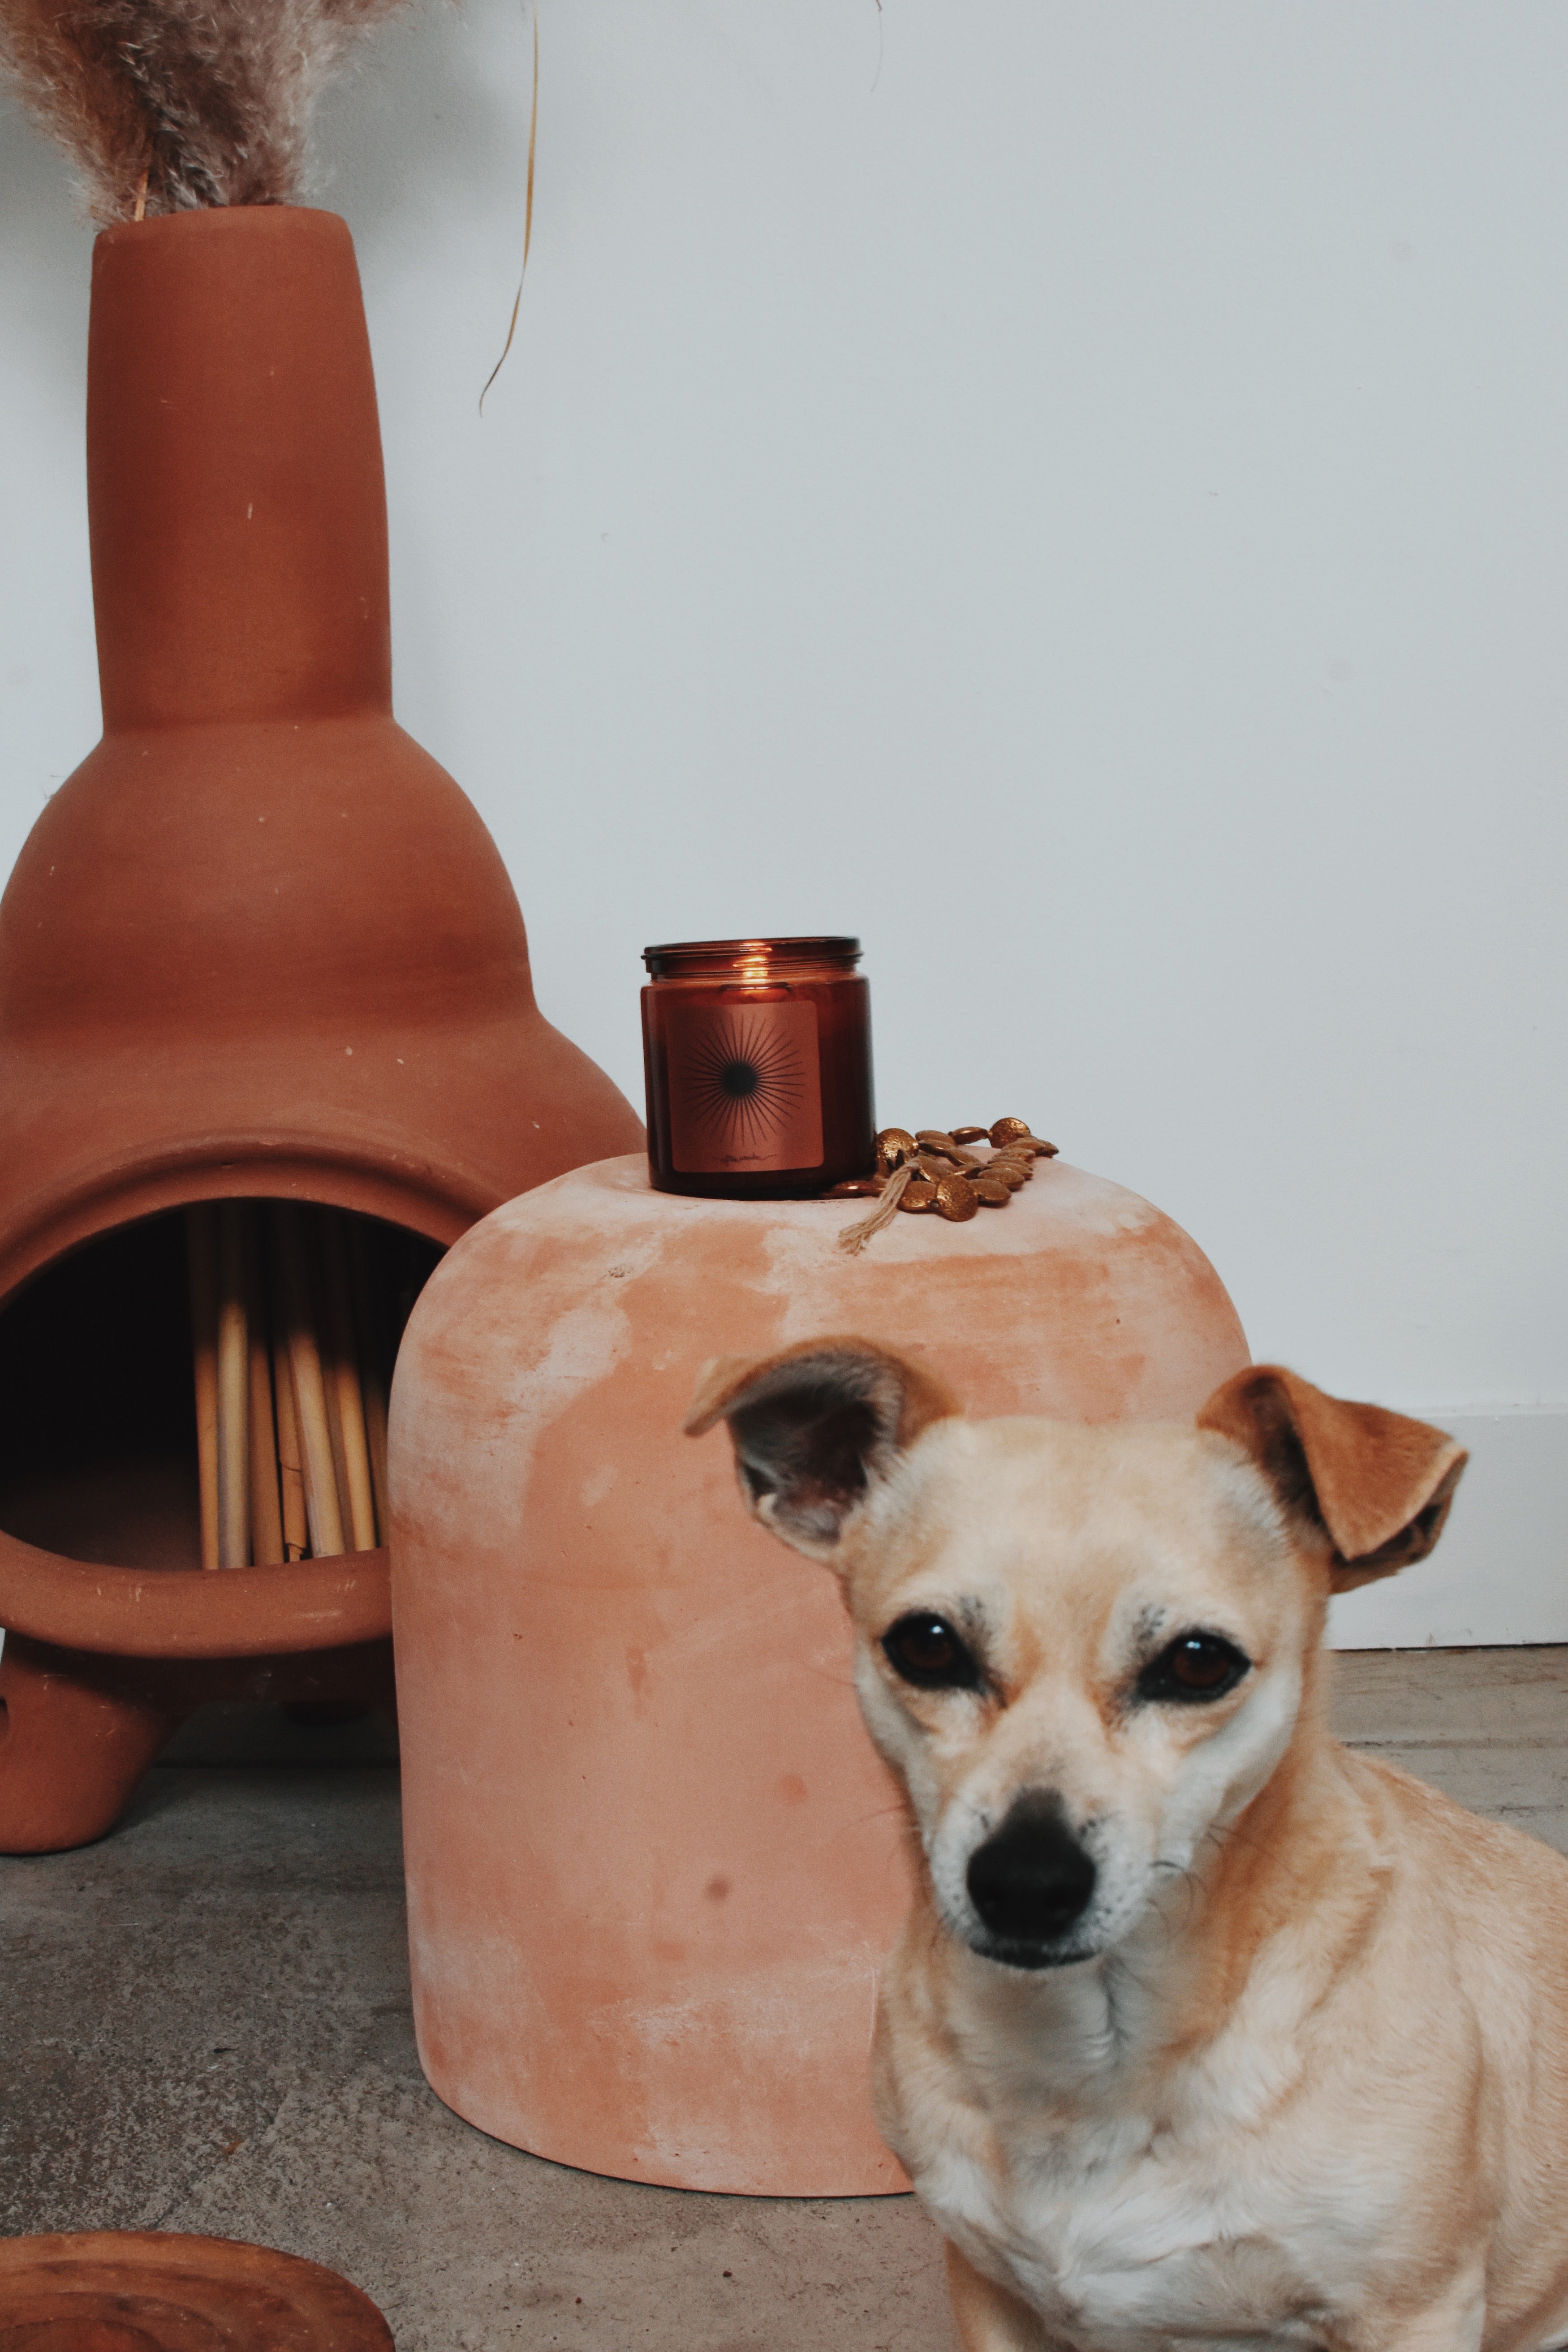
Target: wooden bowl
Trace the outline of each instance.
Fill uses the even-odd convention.
[[[384,2318],[362,2291],[319,2264],[267,2247],[201,2236],[159,2232],[106,2231],[35,2236],[0,2241],[0,2352],[394,2352],[394,2338]]]

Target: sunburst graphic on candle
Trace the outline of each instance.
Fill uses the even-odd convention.
[[[763,1152],[798,1116],[805,1087],[805,1057],[798,1046],[779,1034],[779,1024],[763,1017],[732,1014],[715,1024],[694,1047],[682,1076],[689,1114],[712,1147],[725,1153]]]
[[[770,999],[759,1003],[690,1003],[669,1008],[664,1025],[670,1147],[674,1166],[681,1171],[715,1173],[816,1168],[823,1153],[819,1046],[816,1011],[808,1002]]]

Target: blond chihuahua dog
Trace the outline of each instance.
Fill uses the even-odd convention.
[[[869,1341],[830,1338],[758,1362],[710,1365],[688,1425],[695,1435],[726,1419],[749,1507],[788,1545],[839,1571],[857,1634],[857,1685],[870,1734],[904,1784],[925,1859],[922,1886],[884,1980],[874,2073],[880,2124],[946,2239],[952,2305],[965,2352],[1153,2352],[1166,2347],[1359,2352],[1536,2352],[1568,2341],[1568,1863],[1522,1834],[1479,1821],[1403,1773],[1343,1749],[1324,1728],[1320,1657],[1328,1596],[1422,1558],[1437,1538],[1466,1456],[1450,1438],[1414,1420],[1329,1398],[1285,1370],[1259,1366],[1227,1381],[1190,1425],[1082,1427],[1018,1418],[971,1423],[927,1373]]]

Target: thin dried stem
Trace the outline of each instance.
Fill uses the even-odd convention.
[[[535,8],[532,31],[532,95],[527,163],[524,240],[519,282],[503,349],[479,394],[479,412],[482,415],[485,398],[501,371],[511,348],[520,313],[521,297],[531,247],[539,101],[539,37],[538,16]]]

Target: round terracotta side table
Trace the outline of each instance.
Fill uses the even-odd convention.
[[[1214,1270],[1186,1234],[1140,1198],[1055,1160],[1009,1202],[961,1226],[900,1215],[857,1258],[835,1245],[865,1202],[732,1202],[654,1193],[641,1157],[601,1161],[534,1190],[489,1215],[452,1249],[426,1288],[405,1333],[391,1403],[392,1562],[413,1980],[421,2062],[440,2097],[491,2136],[588,2170],[693,2189],[787,2195],[868,2194],[908,2186],[873,2125],[866,2080],[878,1971],[908,1901],[909,1866],[896,1791],[862,1729],[851,1685],[849,1632],[832,1575],[792,1556],[743,1516],[723,1434],[692,1443],[679,1430],[706,1358],[765,1351],[823,1331],[862,1332],[927,1360],[978,1415],[1026,1412],[1089,1421],[1187,1416],[1248,1357],[1237,1318]]]

